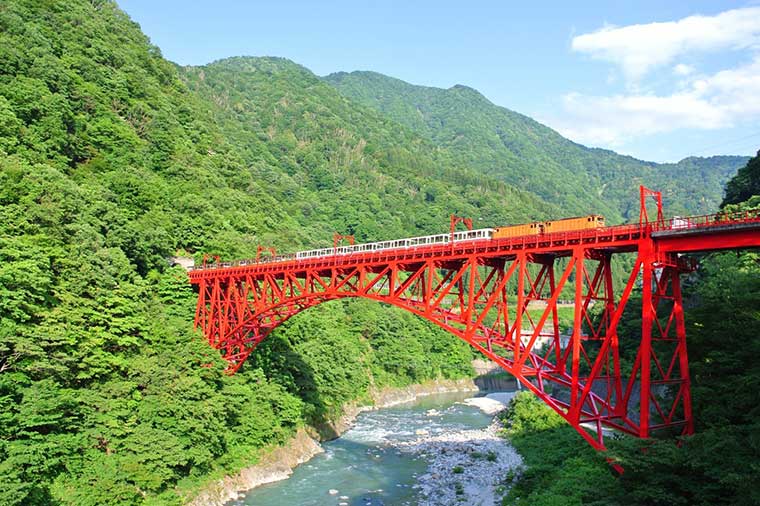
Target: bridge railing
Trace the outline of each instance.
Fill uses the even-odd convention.
[[[356,251],[342,252],[316,257],[297,258],[296,253],[279,255],[263,259],[249,259],[200,265],[190,269],[196,271],[259,265],[270,265],[290,261],[312,263],[317,262],[321,263],[330,262],[344,263],[360,257],[365,260],[384,259],[390,256],[400,256],[407,257],[414,254],[444,254],[450,252],[452,248],[467,248],[473,245],[494,244],[507,249],[522,248],[534,243],[579,241],[589,237],[600,236],[610,237],[615,236],[628,236],[641,233],[641,229],[637,223],[616,226],[558,232],[541,235],[530,235],[497,239],[478,239],[421,245],[365,251]]]
[[[735,225],[760,222],[760,209],[735,211],[683,217],[676,216],[671,218],[650,224],[653,231],[673,231]]]

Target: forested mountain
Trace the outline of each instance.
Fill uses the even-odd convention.
[[[345,98],[302,66],[281,58],[236,57],[199,67],[182,68],[181,76],[191,91],[214,105],[213,114],[227,140],[237,147],[254,177],[300,226],[297,234],[288,234],[278,229],[269,242],[295,247],[301,245],[328,244],[334,230],[355,234],[358,240],[380,239],[439,232],[446,229],[449,214],[453,212],[474,217],[481,226],[514,222],[563,212],[562,203],[549,204],[530,192],[518,190],[510,184],[457,163],[451,153],[370,109]]]
[[[564,138],[556,132],[528,117],[492,103],[474,89],[459,85],[446,89],[418,86],[374,72],[339,72],[322,78],[347,97],[374,108],[389,118],[406,126],[442,148],[447,148],[457,162],[506,181],[522,189],[530,190],[551,202],[559,202],[568,212],[581,213],[596,212],[607,215],[609,221],[634,220],[638,209],[636,190],[642,184],[662,191],[669,211],[674,214],[697,214],[710,212],[720,204],[724,184],[749,158],[737,156],[690,157],[676,164],[658,164],[620,155],[608,150],[588,148]]]
[[[359,239],[379,239],[446,230],[450,212],[474,217],[477,224],[490,225],[583,212],[608,212],[622,218],[619,206],[592,200],[578,190],[590,176],[582,174],[549,192],[532,173],[512,179],[482,166],[431,136],[346,97],[307,70],[285,59],[234,58],[202,67],[181,68],[167,61],[114,2],[103,0],[8,0],[0,2],[0,505],[179,504],[201,484],[254,462],[261,447],[282,442],[301,426],[321,423],[336,416],[345,402],[366,398],[369,388],[470,374],[471,351],[442,331],[410,315],[369,303],[332,303],[310,310],[276,331],[233,378],[223,374],[221,361],[192,327],[194,296],[183,270],[168,267],[167,256],[217,254],[227,258],[253,256],[259,244],[288,250],[330,244],[333,231],[355,233]]]

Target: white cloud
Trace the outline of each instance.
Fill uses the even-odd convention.
[[[683,88],[671,94],[662,95],[644,94],[620,94],[609,96],[595,96],[573,93],[563,96],[566,119],[552,124],[564,135],[576,141],[595,145],[620,146],[635,137],[682,129],[704,129],[711,130],[731,127],[746,121],[760,121],[760,56],[756,56],[751,63],[691,81]]]
[[[580,35],[572,38],[572,49],[579,52],[587,53],[593,58],[608,61],[620,66],[629,79],[638,80],[654,68],[672,63],[678,56],[691,52],[699,52],[735,49],[760,48],[760,7],[748,7],[723,12],[714,16],[693,15],[676,21],[633,25],[621,27],[607,26],[595,32]]]
[[[692,66],[680,63],[674,66],[673,70],[674,74],[681,76],[687,76],[694,73],[695,69]]]

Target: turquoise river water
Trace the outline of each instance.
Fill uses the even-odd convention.
[[[413,440],[417,431],[428,431],[430,435],[456,430],[485,428],[492,419],[476,408],[458,402],[472,396],[473,392],[425,396],[414,402],[360,414],[353,428],[336,440],[323,443],[324,452],[294,470],[293,475],[288,479],[259,487],[246,494],[244,498],[230,502],[227,506],[338,506],[342,503],[351,506],[399,506],[416,504],[415,477],[425,472],[427,465],[424,459],[396,451],[391,445],[394,441]],[[435,410],[435,416],[430,416],[431,410]]]

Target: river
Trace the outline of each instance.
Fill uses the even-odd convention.
[[[254,489],[238,500],[230,502],[227,506],[365,506],[471,504],[493,504],[493,494],[484,489],[494,489],[494,471],[500,472],[519,464],[520,459],[507,443],[496,436],[491,417],[477,407],[460,402],[472,397],[472,393],[426,395],[413,402],[359,414],[353,427],[337,439],[323,443],[324,452],[295,469],[291,478]]]

